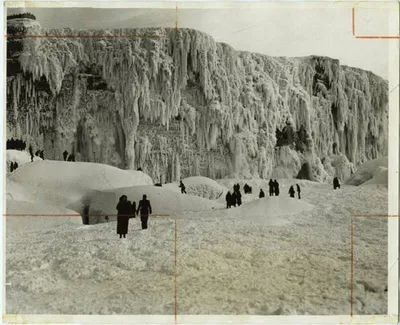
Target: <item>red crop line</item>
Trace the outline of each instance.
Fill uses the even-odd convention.
[[[4,217],[22,216],[41,217],[39,216],[48,217],[80,217],[83,215],[77,214],[3,214]],[[114,216],[118,216],[118,214],[96,214],[94,215],[92,214],[87,215],[90,217],[104,217],[109,216],[107,217]],[[152,214],[149,216],[172,216],[169,214]],[[122,216],[132,216],[132,214],[126,215],[119,215]]]
[[[400,36],[355,36],[355,38],[360,39],[399,39],[400,37]]]
[[[166,35],[18,35],[11,35],[5,34],[4,37],[7,38],[165,38],[168,36]]]
[[[355,8],[352,8],[352,35],[357,39],[400,39],[400,35],[388,36],[380,35],[382,36],[376,35],[378,36],[369,35],[361,36],[363,35],[357,36],[355,33]]]

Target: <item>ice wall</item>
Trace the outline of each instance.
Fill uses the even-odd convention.
[[[48,158],[61,159],[63,150],[74,151],[80,160],[101,162],[132,169],[140,168],[158,181],[164,182],[194,175],[201,175],[213,178],[229,176],[254,177],[298,177],[326,181],[336,174],[342,178],[348,177],[361,162],[387,155],[388,86],[386,81],[370,72],[340,65],[338,60],[325,57],[282,58],[253,53],[236,51],[227,44],[217,43],[210,36],[196,30],[155,28],[102,30],[42,29],[38,22],[27,19],[15,19],[8,22],[8,34],[15,36],[8,39],[7,118],[8,136],[20,137],[45,150]],[[49,36],[26,38],[26,34]]]

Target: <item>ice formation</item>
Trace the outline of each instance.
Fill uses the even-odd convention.
[[[75,152],[81,161],[100,162],[131,169],[141,168],[157,182],[177,181],[182,177],[201,175],[212,178],[235,177],[294,177],[325,181],[336,175],[342,178],[348,177],[360,163],[387,155],[388,83],[371,72],[340,65],[337,59],[313,56],[298,58],[271,57],[263,54],[235,51],[230,45],[215,42],[212,37],[196,30],[155,28],[102,30],[42,29],[38,22],[25,18],[9,20],[7,33],[15,36],[8,39],[7,110],[7,132],[9,137],[23,138],[27,143],[45,150],[48,159],[62,159],[62,151]],[[43,38],[17,38],[25,35],[50,35]],[[62,37],[71,34],[83,36],[79,38]]]

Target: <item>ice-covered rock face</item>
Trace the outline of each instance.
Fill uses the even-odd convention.
[[[388,85],[386,81],[370,72],[340,65],[338,60],[325,57],[281,58],[252,53],[236,51],[228,45],[216,42],[209,36],[196,30],[155,28],[151,29],[79,30],[64,29],[46,30],[27,18],[8,21],[8,34],[18,33],[50,35],[45,38],[8,38],[9,67],[7,82],[7,136],[22,137],[30,144],[44,149],[48,158],[61,159],[63,150],[74,151],[80,160],[101,162],[128,168],[139,168],[151,175],[156,182],[174,181],[184,177],[199,175],[215,178],[240,176],[268,178],[277,176],[309,178],[322,182],[336,175],[346,175],[361,163],[387,154]],[[332,164],[339,155],[344,162]],[[82,35],[72,39],[69,35]]]

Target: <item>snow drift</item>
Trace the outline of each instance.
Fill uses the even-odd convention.
[[[293,214],[298,214],[304,211],[310,211],[315,207],[311,204],[301,200],[285,197],[266,197],[261,199],[257,199],[251,202],[245,203],[239,207],[228,209],[223,212],[220,211],[211,213],[214,215],[223,216],[224,214],[229,217],[234,217],[239,218],[243,221],[247,222],[251,222],[268,226],[280,226],[289,223],[289,221],[282,217]]]
[[[101,199],[98,199],[90,205],[90,210],[102,215],[109,214],[117,214],[116,207],[119,197],[123,195],[127,195],[129,201],[135,201],[137,206],[142,198],[143,194],[146,194],[151,203],[153,214],[180,214],[180,215],[186,211],[203,211],[216,209],[225,207],[223,205],[214,201],[199,197],[178,193],[161,187],[151,186],[135,186],[133,187],[119,188],[102,192]]]
[[[102,164],[78,162],[51,161],[46,160],[26,164],[12,173],[7,174],[6,189],[6,195],[8,199],[15,200],[33,202],[40,202],[44,204],[55,206],[66,207],[77,201],[89,200],[95,191],[103,190],[127,186],[142,185],[148,185],[152,184],[152,179],[141,171],[124,170],[114,167]],[[73,210],[77,211],[74,207]]]
[[[215,181],[209,178],[205,177],[197,176],[193,176],[195,177],[191,177],[183,179],[183,182],[186,188],[187,194],[202,197],[213,200],[217,199],[221,196],[225,189]]]
[[[361,165],[357,171],[350,177],[346,180],[346,184],[353,185],[373,185],[373,184],[377,185],[381,184],[382,185],[388,186],[388,157],[382,157],[384,158],[375,159],[367,162]]]
[[[82,219],[75,211],[60,207],[46,205],[42,203],[36,203],[12,200],[7,200],[6,203],[7,210],[6,225],[8,235],[11,230],[12,233],[29,231],[49,229],[62,225],[74,224],[77,225],[82,225]],[[45,214],[49,216],[39,216]]]
[[[362,162],[387,155],[387,129],[388,85],[386,81],[370,72],[341,65],[338,60],[326,57],[282,58],[253,53],[236,51],[227,44],[217,43],[210,36],[196,30],[159,28],[102,30],[42,29],[38,22],[24,18],[7,21],[7,34],[15,37],[7,38],[7,134],[25,140],[34,147],[42,147],[49,156],[61,160],[64,148],[80,157],[81,161],[96,161],[132,169],[140,168],[156,180],[175,181],[183,177],[203,175],[211,178],[236,177],[294,177],[324,181],[336,175],[349,175],[349,166],[357,167]],[[23,38],[24,35],[58,35],[56,38]],[[330,162],[334,155],[340,155],[345,161],[334,166]],[[61,38],[66,34],[93,35],[97,37]],[[129,38],[109,37],[130,34]]]

